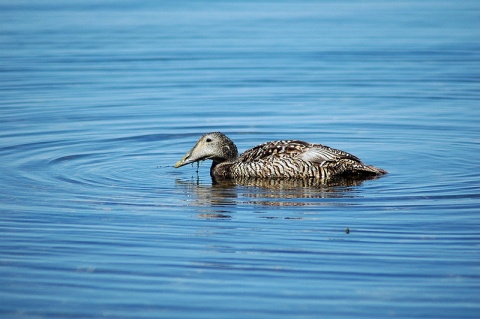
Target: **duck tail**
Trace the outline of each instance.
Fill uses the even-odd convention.
[[[368,175],[379,176],[384,175],[388,173],[387,171],[380,168],[376,167],[372,165],[362,165],[358,167],[356,167],[356,170],[362,173],[364,173]]]

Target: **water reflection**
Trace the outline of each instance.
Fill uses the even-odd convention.
[[[347,188],[361,185],[366,179],[344,178],[339,177],[328,181],[320,180],[314,178],[302,179],[275,179],[253,178],[240,178],[224,180],[214,180],[211,182],[215,185],[235,186],[243,186],[263,188],[267,189],[290,190],[303,190],[308,189],[330,193],[335,193],[339,191],[339,187],[345,187]],[[373,179],[379,177],[370,177],[367,179]]]
[[[210,183],[203,182],[198,178],[189,180],[181,179],[176,179],[176,186],[187,195],[188,206],[195,206],[200,208],[199,218],[231,218],[232,206],[243,205],[250,205],[262,207],[323,206],[347,206],[352,204],[337,201],[332,199],[356,197],[356,190],[365,180],[345,179],[337,179],[328,183],[320,182],[314,179],[297,180],[281,179],[248,179],[214,180]]]
[[[218,218],[223,219],[232,217],[229,213],[231,211],[225,207],[236,205],[238,196],[237,190],[233,187],[218,187],[214,184],[202,184],[198,177],[194,180],[176,179],[175,183],[177,187],[187,194],[189,206],[195,206],[200,207],[200,213],[197,217],[204,218],[211,218],[213,219]]]

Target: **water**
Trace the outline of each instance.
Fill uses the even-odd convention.
[[[236,1],[149,3],[106,1],[16,1],[14,5],[5,1],[0,4],[0,118],[0,156],[3,164],[0,173],[0,315],[5,318],[320,318],[478,318],[480,313],[480,175],[479,168],[480,72],[480,6],[477,1],[403,1],[394,3],[317,1]],[[213,185],[208,173],[209,164],[173,169],[173,165],[207,131],[222,131],[234,140],[241,151],[268,140],[294,138],[321,143],[353,153],[366,162],[390,171],[386,177],[350,186],[314,187],[283,184],[263,185]]]

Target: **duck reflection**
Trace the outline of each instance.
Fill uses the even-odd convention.
[[[189,180],[181,179],[176,179],[176,185],[184,191],[188,196],[189,205],[199,207],[200,214],[198,214],[198,218],[213,219],[226,219],[231,218],[231,209],[228,208],[237,204],[238,193],[235,187],[226,187],[218,186],[215,184],[202,182],[198,176],[196,177],[198,178]]]
[[[200,208],[199,218],[216,219],[226,219],[231,218],[232,206],[247,205],[262,207],[303,206],[344,206],[349,204],[336,201],[324,201],[319,199],[332,199],[356,197],[356,188],[363,183],[366,179],[338,179],[332,180],[327,183],[313,179],[241,179],[241,178],[221,180],[214,179],[210,182],[203,181],[198,177],[190,180],[177,179],[176,183],[179,188],[183,188],[185,193],[189,195],[189,205],[196,206]]]

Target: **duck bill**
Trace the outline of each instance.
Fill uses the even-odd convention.
[[[182,159],[175,163],[174,167],[177,168],[181,167],[188,164],[192,163],[196,160],[191,159],[191,151],[190,151],[185,154],[185,155]]]
[[[185,165],[200,161],[205,161],[203,160],[211,159],[210,155],[204,151],[202,142],[198,141],[196,145],[189,151],[185,154],[183,158],[176,163],[175,162],[174,168],[178,168]]]

